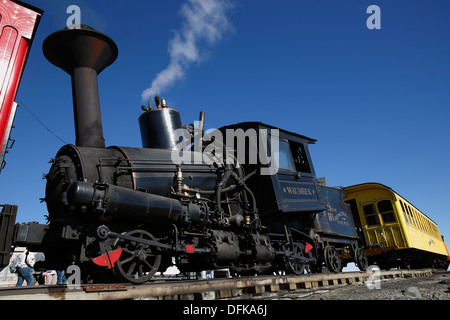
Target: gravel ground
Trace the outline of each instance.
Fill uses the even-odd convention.
[[[314,291],[306,292],[296,291],[298,292],[289,292],[279,297],[280,300],[450,300],[450,272],[436,272],[432,275],[427,277],[409,278],[401,278],[381,280],[379,285],[375,284],[375,288],[370,289],[364,284],[357,284],[345,285],[336,288],[322,289],[318,289]]]

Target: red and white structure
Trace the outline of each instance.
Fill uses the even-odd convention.
[[[9,141],[11,128],[14,120],[17,104],[14,102],[20,81],[28,55],[36,30],[43,12],[42,10],[17,0],[0,0],[0,172],[4,165],[4,157],[8,148],[12,147]]]

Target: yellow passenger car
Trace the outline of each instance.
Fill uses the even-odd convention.
[[[405,267],[427,267],[432,266],[446,269],[450,261],[449,253],[436,223],[405,199],[389,187],[378,183],[365,183],[345,188],[345,201],[350,205],[356,226],[360,234],[361,243],[371,264],[376,263],[383,268],[387,268],[400,266]]]

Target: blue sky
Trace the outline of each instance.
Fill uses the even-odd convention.
[[[379,0],[229,0],[231,6],[224,13],[227,22],[219,32],[220,37],[212,44],[204,39],[198,42],[199,59],[186,66],[183,77],[161,92],[170,106],[180,110],[184,124],[196,121],[201,110],[206,111],[206,128],[212,128],[243,121],[260,121],[318,139],[310,148],[317,176],[325,176],[329,186],[345,186],[372,181],[390,186],[438,223],[442,234],[450,240],[450,219],[447,202],[450,194],[448,161],[450,130],[447,124],[450,117],[450,2],[445,0],[414,0],[383,1]],[[51,33],[65,27],[69,15],[65,10],[73,3],[81,8],[81,21],[110,36],[119,46],[119,56],[115,63],[100,74],[99,79],[104,135],[107,145],[142,146],[137,119],[141,112],[142,92],[149,87],[157,74],[170,64],[168,43],[184,26],[180,9],[188,0],[152,1],[95,1],[27,0],[45,11],[30,54],[17,97],[58,136],[68,143],[75,143],[70,78],[66,73],[50,64],[42,54],[42,41]],[[47,207],[38,200],[44,197],[45,183],[41,176],[49,170],[48,160],[54,156],[63,143],[43,127],[24,107],[19,107],[12,136],[17,142],[6,158],[7,164],[0,177],[0,203],[19,204],[18,222],[35,221],[43,223]],[[369,30],[365,24],[370,15],[365,12],[370,5],[378,5],[381,11],[381,29]]]

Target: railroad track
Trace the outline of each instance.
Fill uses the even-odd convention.
[[[158,300],[219,300],[233,298],[249,299],[269,293],[300,290],[305,289],[326,288],[364,282],[371,284],[376,280],[410,277],[424,277],[433,274],[433,269],[420,269],[418,270],[400,270],[378,271],[377,273],[359,272],[327,273],[307,274],[296,276],[287,275],[277,276],[261,276],[192,280],[171,280],[167,281],[157,280],[143,285],[121,284],[88,284],[73,288],[66,286],[50,286],[8,287],[0,289],[0,300],[137,300],[141,299]]]

